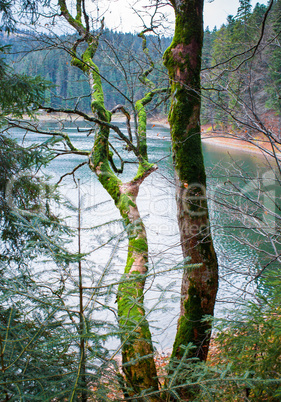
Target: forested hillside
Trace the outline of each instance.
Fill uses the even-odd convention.
[[[72,37],[43,37],[35,38],[33,43],[26,40],[26,33],[22,32],[8,37],[1,32],[0,37],[1,43],[12,45],[9,58],[16,71],[25,73],[30,76],[39,75],[52,82],[53,86],[52,90],[46,94],[46,105],[68,108],[77,106],[87,112],[91,111],[89,101],[90,91],[88,81],[80,70],[71,66],[71,59],[70,50],[65,52]],[[99,66],[104,88],[106,107],[111,108],[118,104],[126,104],[126,97],[130,99],[138,99],[141,92],[141,84],[138,79],[139,65],[143,62],[142,39],[136,35],[129,33],[118,33],[106,30],[101,39],[99,48],[95,57],[96,62]],[[156,65],[154,70],[152,79],[160,86],[163,80],[167,81],[167,76],[162,65],[162,54],[171,41],[168,37],[160,39],[152,36],[148,36],[148,47]],[[115,55],[121,60],[123,68],[114,64]],[[147,68],[144,63],[143,69]]]
[[[281,111],[280,93],[281,81],[280,25],[281,17],[280,2],[276,2],[271,13],[266,13],[267,7],[258,3],[252,11],[249,1],[241,2],[236,16],[228,16],[227,23],[218,30],[210,31],[207,27],[205,34],[202,75],[203,81],[203,122],[222,127],[229,126],[234,118],[237,122],[238,116],[255,113],[260,116],[269,110],[278,115]]]
[[[205,31],[202,64],[203,93],[202,122],[225,127],[231,122],[231,110],[242,111],[241,103],[247,102],[258,113],[263,113],[267,110],[272,110],[277,114],[281,113],[280,79],[281,69],[280,22],[281,14],[280,3],[276,2],[274,11],[268,17],[263,27],[263,22],[267,6],[257,3],[253,11],[247,2],[242,2],[236,16],[229,16],[225,25],[212,31],[207,27]],[[0,34],[2,44],[12,44],[9,58],[16,71],[32,76],[39,75],[52,82],[53,88],[46,95],[46,105],[69,108],[79,104],[79,108],[89,112],[88,98],[90,93],[88,83],[81,71],[71,66],[71,55],[64,50],[72,38],[64,36],[47,38],[42,35],[40,41],[26,42],[25,32],[7,37],[4,33]],[[96,59],[103,81],[106,105],[110,108],[117,104],[126,104],[126,98],[137,99],[140,94],[137,72],[139,64],[143,62],[142,41],[136,34],[114,32],[106,30],[101,39],[101,43],[96,55]],[[160,85],[167,80],[167,74],[162,65],[162,54],[171,42],[171,38],[158,38],[148,35],[148,46],[156,66],[153,73],[153,81]],[[117,67],[114,62],[114,54],[121,60],[124,68]],[[156,110],[163,114],[167,114],[167,107],[162,105]],[[123,73],[130,71],[130,75]],[[241,99],[237,99],[237,93]]]

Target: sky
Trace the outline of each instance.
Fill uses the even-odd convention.
[[[108,0],[107,2],[104,0],[95,0],[95,4],[98,4],[99,11],[97,16],[101,16],[105,11],[105,23],[107,27],[118,31],[131,32],[139,32],[141,26],[141,19],[132,11],[131,4],[135,9],[140,10],[141,14],[145,19],[145,13],[149,14],[149,10],[147,7],[149,0]],[[239,4],[239,0],[215,0],[210,3],[206,0],[205,0],[204,15],[204,27],[208,26],[212,30],[216,25],[218,29],[226,20],[228,15],[236,15]],[[166,12],[169,17],[169,13],[171,21],[173,13],[171,7],[167,7]],[[263,4],[267,4],[267,0],[259,0],[259,3]],[[252,3],[253,8],[258,1],[252,0],[251,5]],[[105,9],[105,4],[107,4]]]
[[[228,15],[236,15],[239,5],[239,0],[215,0],[211,3],[207,3],[205,0],[204,13],[204,23],[205,27],[208,26],[212,30],[216,25],[218,29],[224,23],[225,23]],[[258,1],[261,4],[267,4],[267,1],[265,0],[254,1],[252,0],[251,3],[253,7],[255,6]]]

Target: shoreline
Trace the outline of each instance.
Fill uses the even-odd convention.
[[[244,152],[256,154],[261,156],[265,153],[265,149],[264,151],[257,146],[248,142],[245,140],[241,140],[233,138],[227,138],[222,136],[212,137],[208,136],[204,132],[201,138],[202,142],[202,143],[210,145],[215,147],[226,148],[234,150],[241,152]]]
[[[266,153],[266,156],[274,157],[270,148],[270,144],[260,140],[254,140],[258,143],[256,145],[246,140],[232,137],[229,137],[228,135],[221,132],[210,132],[209,126],[203,125],[201,127],[201,139],[202,143],[210,145],[214,147],[218,147],[228,149],[230,149],[241,152],[245,152],[255,154],[263,157]],[[148,123],[152,124],[156,124],[164,127],[169,129],[169,124],[167,118],[161,118],[159,119],[148,119]],[[276,157],[281,159],[281,152],[276,152]]]
[[[256,145],[249,142],[249,141],[237,138],[232,138],[227,135],[220,132],[214,132],[210,133],[208,126],[201,126],[202,131],[201,138],[202,143],[210,145],[214,147],[218,147],[227,149],[231,149],[235,151],[244,152],[255,154],[261,156],[267,155],[268,156],[274,157],[272,154],[271,156],[272,150],[267,146],[271,144],[266,144],[262,141],[259,141],[260,145]],[[169,124],[167,118],[160,118],[158,119],[148,119],[148,124],[156,124],[169,129]],[[281,158],[281,152],[275,154],[277,158]]]
[[[214,147],[218,147],[222,148],[235,150],[240,152],[244,152],[256,154],[261,156],[265,155],[273,157],[272,152],[263,141],[260,141],[260,147],[264,148],[260,150],[259,146],[251,143],[246,140],[235,138],[229,138],[226,134],[215,132],[210,133],[208,127],[201,126],[202,130],[202,134],[201,137],[202,143],[210,145]],[[65,119],[65,115],[60,113],[54,114],[43,113],[36,116],[39,121],[48,121],[46,122],[57,121],[63,119],[70,121],[76,120],[80,121],[84,118],[78,116],[73,119],[69,118]],[[162,127],[169,128],[168,119],[164,117],[158,118],[148,118],[146,123],[153,125],[158,125]],[[122,123],[126,121],[126,120],[122,114],[117,113],[117,114],[113,116],[112,123]],[[277,158],[281,158],[281,152],[275,154]],[[24,118],[28,119],[25,115]]]
[[[262,156],[281,159],[281,152],[276,152],[275,157],[274,155],[269,142],[267,142],[260,140],[254,140],[258,143],[256,145],[250,142],[245,139],[233,138],[229,138],[227,135],[219,134],[216,136],[211,137],[210,135],[203,131],[202,132],[202,143],[208,144],[217,147],[226,148],[234,150],[241,152],[245,152]]]

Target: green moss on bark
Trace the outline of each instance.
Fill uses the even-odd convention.
[[[174,164],[177,176],[177,194],[178,216],[183,254],[185,258],[190,257],[190,263],[201,263],[202,267],[197,271],[183,271],[181,315],[179,320],[177,333],[173,349],[172,358],[182,359],[184,351],[180,346],[186,346],[192,342],[195,346],[187,357],[197,357],[202,360],[206,360],[209,340],[210,323],[201,321],[206,314],[213,314],[215,300],[218,283],[217,262],[210,234],[208,217],[207,202],[205,196],[206,177],[201,142],[200,110],[201,104],[200,81],[201,59],[203,32],[203,0],[181,0],[173,3],[176,15],[176,22],[174,38],[171,44],[164,54],[164,61],[169,73],[171,89],[171,106],[169,116],[171,131]],[[180,394],[184,399],[184,388]],[[191,230],[194,226],[196,231]],[[176,383],[180,384],[181,379]]]
[[[204,315],[204,312],[201,306],[202,295],[199,294],[198,290],[195,285],[191,285],[188,290],[188,298],[184,304],[185,314],[179,319],[177,332],[172,352],[171,359],[175,357],[182,358],[184,351],[180,346],[183,345],[188,345],[190,342],[197,346],[203,345],[204,338],[206,337],[206,324],[202,324],[202,319]],[[191,356],[185,356],[188,358]],[[193,352],[190,354],[193,355]]]
[[[128,213],[129,213],[131,207],[135,208],[136,206],[136,205],[132,198],[134,198],[128,193],[124,193],[119,196],[119,198],[117,204],[116,204],[122,216],[125,220],[126,221],[126,225],[129,225]]]
[[[134,181],[136,181],[144,176],[144,174],[155,166],[153,163],[150,163],[144,160],[143,162],[139,163],[138,170],[136,176],[134,177]]]
[[[138,253],[147,253],[148,251],[147,239],[141,238],[136,239],[132,240],[132,242],[129,246],[129,248],[131,247],[132,249]]]
[[[110,130],[106,125],[100,124],[95,139],[89,162],[90,167],[96,174],[100,182],[114,201],[122,216],[129,240],[127,260],[125,270],[118,289],[117,301],[120,330],[123,344],[122,349],[123,369],[126,374],[126,381],[128,385],[129,396],[149,390],[158,391],[158,384],[155,365],[153,358],[153,350],[148,322],[145,317],[145,311],[143,305],[143,290],[145,282],[145,274],[147,269],[148,253],[147,241],[144,226],[140,218],[135,201],[139,186],[148,173],[153,168],[153,164],[149,164],[147,157],[146,132],[146,117],[145,106],[152,98],[153,94],[149,94],[136,104],[139,124],[138,135],[139,139],[138,148],[139,167],[136,177],[129,183],[123,184],[111,169],[110,162],[112,155],[109,150],[108,140]],[[98,68],[94,63],[92,59],[96,51],[98,43],[98,38],[93,38],[89,33],[85,38],[88,44],[87,48],[80,59],[74,55],[72,63],[88,75],[92,94],[91,108],[94,114],[102,121],[107,123],[111,122],[111,112],[105,109],[102,84]],[[159,400],[158,395],[145,398],[146,402]],[[80,20],[80,8],[77,8],[77,20]],[[76,49],[74,45],[74,54]]]

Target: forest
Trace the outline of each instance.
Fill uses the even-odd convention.
[[[2,45],[12,45],[12,49],[6,57],[9,62],[13,64],[16,71],[32,76],[40,76],[53,83],[52,90],[46,94],[46,103],[55,107],[74,107],[76,99],[80,97],[80,106],[82,110],[89,112],[90,108],[88,100],[82,98],[90,95],[89,85],[82,72],[77,69],[73,69],[71,65],[71,56],[58,46],[44,49],[44,40],[39,44],[30,45],[25,36],[30,34],[23,31],[20,36],[13,34],[7,35],[3,30],[0,34]],[[249,74],[249,70],[244,61],[245,57],[249,57],[248,51],[256,46],[260,38],[260,32],[255,27],[261,26],[267,6],[258,4],[252,9],[240,10],[236,17],[229,15],[227,23],[219,29],[214,28],[211,32],[207,26],[204,33],[202,60],[202,76],[203,86],[223,86],[224,78],[222,74],[220,82],[216,79],[219,71],[224,74],[225,64],[217,69],[213,77],[208,70],[214,63],[219,64],[234,56],[229,68],[235,67],[243,62],[239,72],[231,74],[231,82],[237,81],[233,90],[237,91],[240,85],[244,85],[244,92],[248,91],[242,79],[244,67],[244,75]],[[280,86],[280,50],[278,44],[270,39],[274,33],[278,36],[278,18],[271,13],[267,22],[258,53],[259,57],[254,60],[250,59],[251,87],[255,96],[255,105],[261,113],[267,110],[274,110],[276,115],[280,114],[280,100],[278,91]],[[108,108],[113,108],[115,104],[124,103],[124,98],[120,92],[110,90],[110,83],[114,84],[119,90],[129,97],[131,88],[124,89],[124,78],[122,72],[117,68],[113,68],[108,56],[106,42],[114,46],[126,69],[129,68],[129,60],[128,49],[131,54],[141,54],[142,41],[137,34],[110,31],[106,29],[103,35],[95,57],[102,76],[107,78],[104,84],[105,101]],[[227,123],[230,118],[228,113],[223,113],[221,104],[231,107],[233,101],[229,94],[221,99],[219,91],[212,91],[212,104],[208,100],[207,95],[203,96],[202,109],[202,124],[211,121],[215,124]],[[153,72],[155,84],[159,86],[165,76],[161,60],[164,51],[169,45],[172,39],[164,36],[158,37],[147,35],[148,47],[153,58],[158,64]],[[167,105],[158,106],[155,112],[167,115],[168,111]],[[71,40],[63,36],[59,38],[60,42]],[[24,48],[29,56],[22,57]],[[35,47],[37,52],[31,51]],[[244,32],[247,25],[247,33]]]
[[[204,0],[151,1],[144,7],[134,3],[131,12],[138,15],[143,27],[136,33],[126,33],[108,29],[97,2],[57,0],[0,0],[0,313],[0,401],[143,401],[279,401],[281,397],[281,246],[281,148],[281,0],[269,0],[267,5],[240,0],[236,15],[230,15],[221,27],[203,29]],[[168,10],[173,10],[175,18],[170,21]]]

